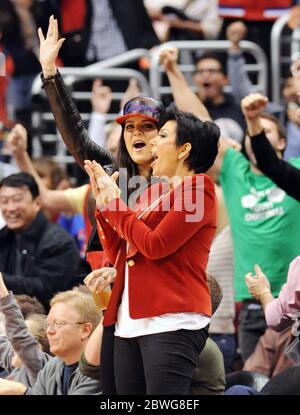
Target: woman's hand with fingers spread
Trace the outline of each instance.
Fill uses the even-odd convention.
[[[85,169],[90,178],[92,190],[98,209],[100,209],[104,207],[111,202],[111,201],[120,197],[121,192],[116,183],[119,173],[115,171],[112,176],[107,175],[101,165],[95,161],[92,162],[86,159],[85,164]]]
[[[62,45],[65,40],[64,38],[58,39],[59,35],[58,30],[58,24],[56,19],[52,15],[49,20],[48,31],[45,39],[41,28],[38,29],[38,34],[40,42],[40,61],[42,68],[44,77],[54,76],[57,72],[55,62],[57,58],[60,49]]]
[[[22,156],[23,154],[27,152],[27,132],[26,128],[22,125],[20,124],[16,124],[10,132],[7,137],[7,147],[10,152],[16,159]]]
[[[104,268],[94,270],[89,274],[87,276],[84,280],[84,284],[90,289],[90,291],[98,293],[99,292],[104,290],[107,286],[115,281],[116,276],[117,272],[115,268],[111,267],[102,267]]]

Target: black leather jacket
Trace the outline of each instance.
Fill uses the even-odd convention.
[[[95,160],[101,164],[104,167],[108,174],[110,174],[114,171],[115,163],[114,157],[107,151],[103,148],[99,146],[91,140],[85,127],[82,119],[75,105],[68,89],[63,80],[61,75],[58,71],[55,76],[47,78],[42,77],[43,87],[46,93],[50,106],[50,107],[55,119],[57,127],[69,151],[79,165],[84,169],[84,160]]]
[[[63,80],[61,75],[58,71],[55,76],[47,78],[41,77],[44,88],[53,114],[58,128],[67,148],[78,164],[84,169],[84,160],[95,160],[101,164],[108,174],[112,174],[115,169],[115,159],[109,152],[92,141],[89,136],[82,119],[76,107],[68,89]],[[93,227],[87,246],[87,251],[102,250],[96,229],[95,216],[95,202],[93,197],[89,197],[87,208],[88,217]]]
[[[29,228],[17,235],[15,232],[5,227],[0,232],[0,270],[3,274],[4,280],[7,288],[17,294],[25,294],[36,297],[48,310],[49,301],[56,292],[66,290],[73,286],[75,281],[74,277],[79,260],[78,252],[73,238],[59,226],[50,222],[41,211],[39,212]]]

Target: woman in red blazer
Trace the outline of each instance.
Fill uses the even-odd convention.
[[[210,294],[206,282],[206,269],[210,247],[216,227],[216,204],[213,181],[203,173],[213,164],[218,151],[219,129],[214,123],[201,121],[192,114],[181,112],[172,107],[166,111],[165,122],[158,135],[152,140],[153,176],[165,176],[169,181],[152,185],[139,197],[135,211],[130,210],[120,197],[120,191],[115,183],[96,162],[86,161],[86,169],[89,174],[98,209],[97,213],[98,229],[101,241],[110,261],[118,271],[110,301],[104,317],[104,325],[116,324],[115,337],[115,375],[118,394],[187,394],[198,357],[206,342],[211,312]]]

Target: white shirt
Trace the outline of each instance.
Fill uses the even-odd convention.
[[[210,318],[202,314],[193,312],[173,313],[169,313],[154,317],[137,319],[132,319],[129,314],[128,283],[128,267],[126,262],[125,275],[125,285],[122,297],[122,300],[118,310],[117,321],[115,328],[115,336],[129,338],[163,332],[175,331],[180,329],[193,330],[197,330],[205,327],[210,323]]]

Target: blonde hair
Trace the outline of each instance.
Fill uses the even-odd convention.
[[[46,315],[40,314],[31,314],[27,316],[25,321],[31,325],[28,328],[29,331],[34,337],[41,346],[42,350],[47,353],[50,353],[49,348],[49,344],[47,336]]]
[[[92,295],[92,293],[87,286],[83,284],[80,284],[72,288],[72,291],[76,291],[85,293],[86,294]]]
[[[79,315],[80,321],[84,322],[88,322],[92,324],[92,331],[94,330],[101,320],[102,314],[97,308],[92,296],[80,291],[71,290],[63,292],[57,294],[51,299],[50,303],[50,307],[57,303],[66,303],[73,307]]]

